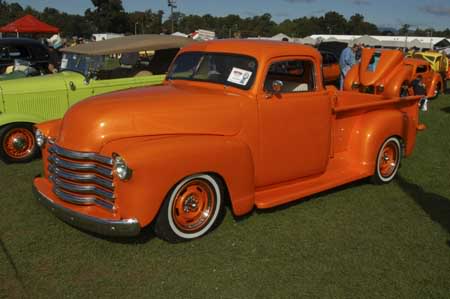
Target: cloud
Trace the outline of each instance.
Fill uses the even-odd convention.
[[[311,3],[317,1],[315,0],[283,0],[286,2],[293,4],[309,3]]]
[[[354,0],[351,2],[355,5],[364,6],[371,5],[371,2],[367,0]]]
[[[439,16],[445,16],[450,17],[450,7],[441,6],[431,5],[424,5],[426,6],[421,6],[420,5],[419,10],[427,13],[432,15]]]

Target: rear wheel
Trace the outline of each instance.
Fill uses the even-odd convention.
[[[1,144],[0,149],[0,158],[6,163],[21,163],[28,162],[34,159],[37,155],[39,150],[36,144],[33,132],[32,125],[27,123],[15,123],[4,126],[0,130],[0,140]]]
[[[391,182],[397,174],[400,163],[401,162],[402,150],[401,144],[399,138],[395,137],[390,137],[384,142],[379,151],[376,160],[376,164],[375,173],[372,178],[372,182],[376,184],[383,184]]]
[[[159,237],[165,240],[173,243],[201,237],[216,227],[223,218],[224,212],[224,195],[222,183],[216,176],[208,174],[197,174],[186,178],[173,187],[166,198],[164,203],[155,221],[155,234]]]

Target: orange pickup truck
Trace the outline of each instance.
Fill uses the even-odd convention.
[[[132,89],[93,97],[77,104],[68,110],[63,119],[37,124],[36,135],[37,143],[42,147],[43,175],[34,179],[35,197],[58,217],[74,226],[105,235],[122,236],[137,235],[143,227],[152,224],[156,235],[170,242],[183,241],[203,236],[219,224],[224,214],[224,204],[228,202],[234,215],[246,214],[256,207],[260,209],[272,208],[341,185],[370,176],[375,183],[388,183],[395,177],[402,158],[411,155],[415,146],[417,130],[421,128],[418,122],[418,97],[392,97],[348,91],[339,91],[332,87],[324,87],[321,68],[321,55],[316,49],[307,46],[266,41],[226,40],[193,44],[181,50],[174,61],[162,86]]]

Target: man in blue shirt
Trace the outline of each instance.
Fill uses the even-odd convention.
[[[358,49],[358,45],[353,43],[352,47],[349,47],[345,48],[341,54],[339,61],[341,74],[340,72],[340,89],[343,90],[344,80],[347,73],[356,62],[355,55],[355,54]]]

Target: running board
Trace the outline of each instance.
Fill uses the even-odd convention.
[[[302,179],[271,186],[257,189],[255,195],[255,203],[257,208],[262,209],[270,208],[287,203],[298,200],[307,196],[321,192],[346,184],[373,175],[371,173],[356,171],[357,167],[353,168],[342,159],[336,159],[331,159],[326,172],[320,175],[314,177],[302,178]]]

